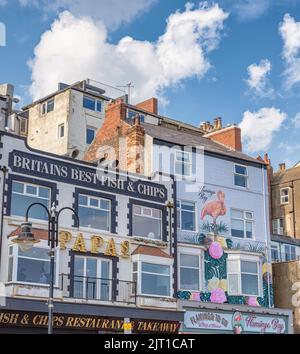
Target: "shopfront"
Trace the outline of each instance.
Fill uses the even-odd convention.
[[[210,306],[201,306],[201,308],[192,308],[190,307],[185,309],[184,320],[181,330],[182,333],[203,334],[287,334],[293,333],[293,329],[291,319],[291,315],[290,311],[280,310],[280,312],[274,309],[263,310],[255,309],[250,307],[240,306],[234,307],[223,305],[222,307]]]
[[[140,309],[132,307],[114,306],[106,306],[86,304],[62,303],[55,303],[55,310],[53,322],[54,326],[54,333],[67,333],[72,334],[76,333],[91,334],[122,334],[127,327],[128,330],[128,323],[130,323],[130,329],[133,334],[143,333],[148,334],[174,334],[178,333],[183,317],[183,312],[166,311],[145,309]],[[6,301],[6,306],[0,308],[0,333],[47,333],[48,318],[47,309],[45,302],[36,300],[7,298]],[[128,319],[124,326],[125,318]]]
[[[177,309],[176,288],[176,233],[172,227],[176,217],[174,208],[168,208],[169,204],[174,205],[176,198],[174,180],[169,176],[153,175],[151,178],[98,169],[96,165],[77,161],[33,150],[28,147],[23,139],[2,132],[0,165],[7,167],[6,173],[1,175],[2,225],[0,281],[3,288],[6,305],[0,308],[0,333],[47,333],[49,287],[50,271],[47,213],[36,205],[30,211],[29,220],[32,224],[32,232],[38,241],[31,249],[24,249],[13,241],[20,233],[20,225],[24,221],[27,208],[35,204],[43,204],[48,210],[54,205],[60,210],[64,210],[59,220],[57,236],[58,242],[55,253],[54,298],[54,331],[61,333],[124,333],[124,319],[129,319],[132,333],[177,333],[184,314]],[[71,207],[79,215],[79,221],[69,212]]]

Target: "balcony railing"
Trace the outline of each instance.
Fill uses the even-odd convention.
[[[117,302],[129,304],[136,304],[137,296],[136,287],[136,283],[132,281],[127,281],[115,279],[102,278],[79,276],[75,275],[71,276],[67,274],[61,274],[60,277],[61,290],[63,294],[63,297],[68,298],[90,300],[94,300],[106,302]]]

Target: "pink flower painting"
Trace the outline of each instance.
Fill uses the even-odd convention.
[[[211,302],[215,303],[219,303],[220,304],[226,302],[227,300],[224,290],[220,288],[218,288],[213,290],[212,289],[211,296]]]
[[[252,296],[250,297],[248,297],[246,301],[247,305],[250,306],[259,306],[258,301],[257,303],[257,298]]]
[[[209,248],[209,255],[214,259],[220,259],[223,255],[223,250],[220,244],[221,243],[216,242],[212,242],[212,243]]]

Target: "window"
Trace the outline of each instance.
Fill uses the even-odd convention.
[[[252,239],[254,235],[254,226],[253,213],[248,211],[238,210],[232,209],[231,212],[231,233],[233,237]]]
[[[93,141],[95,137],[96,131],[96,129],[91,127],[87,127],[86,132],[86,144],[91,144]]]
[[[280,203],[283,204],[288,204],[289,202],[289,188],[282,188],[280,191]]]
[[[234,165],[235,170],[234,171],[234,183],[236,186],[245,187],[245,189],[248,185],[248,172],[247,167],[240,165]]]
[[[140,121],[143,122],[145,121],[145,116],[139,113],[139,112],[128,110],[127,113],[127,118],[128,120],[132,120],[134,117],[138,115],[140,117]]]
[[[180,254],[180,289],[183,290],[193,290],[200,291],[201,284],[200,283],[200,256],[196,255],[190,255]]]
[[[283,218],[276,218],[278,219],[273,219],[272,221],[273,233],[279,235],[283,235],[284,231],[283,226]]]
[[[80,221],[80,225],[87,227],[101,230],[106,231],[110,231],[110,220],[111,216],[110,212],[111,208],[111,200],[96,197],[79,194],[78,199],[78,213]]]
[[[111,299],[111,262],[112,261],[95,257],[87,257],[75,256],[74,261],[73,295],[74,298],[82,298],[102,300],[107,301]]]
[[[165,296],[170,297],[171,295],[171,269],[170,265],[166,265],[156,264],[145,262],[133,262],[133,281],[136,281],[138,286],[138,293],[142,295]]]
[[[192,163],[191,152],[177,151],[175,153],[175,173],[176,175],[185,176],[190,176],[192,171]]]
[[[271,257],[273,262],[278,262],[280,259],[279,254],[278,245],[273,244],[272,246],[271,244]]]
[[[50,284],[50,261],[49,252],[48,248],[33,247],[30,251],[23,252],[20,247],[16,246],[10,246],[9,249],[8,272],[8,281],[15,281],[23,283],[46,284]],[[56,260],[55,263],[55,270],[54,274],[56,274]],[[14,274],[14,267],[16,272],[14,276]],[[16,264],[14,266],[14,260]]]
[[[42,104],[42,115],[44,115],[54,110],[54,99],[55,98],[51,99],[43,103]]]
[[[250,257],[244,257],[238,256],[228,255],[227,265],[228,281],[228,291],[229,295],[259,296],[261,295],[260,273],[259,271],[260,263],[257,259],[256,261],[250,259]]]
[[[11,215],[16,216],[25,217],[26,211],[30,204],[38,202],[44,204],[48,209],[50,205],[50,188],[40,186],[17,181],[13,181],[12,184],[11,212]],[[43,208],[33,206],[30,210],[29,217],[36,219],[48,220],[48,216],[46,212]]]
[[[23,118],[20,118],[20,134],[22,135],[26,135],[27,133],[27,119]]]
[[[285,261],[289,261],[297,259],[296,258],[296,250],[295,246],[291,245],[284,245],[284,251]]]
[[[102,108],[102,102],[99,100],[86,96],[84,96],[83,99],[83,106],[84,108],[98,112],[101,112]]]
[[[177,203],[177,218],[178,228],[185,231],[194,231],[196,230],[196,226],[195,219],[196,221],[195,214],[195,204],[193,203],[178,200]]]
[[[133,205],[132,226],[132,235],[137,236],[146,237],[156,239],[162,239],[162,211],[158,209],[147,207],[137,205]]]
[[[63,138],[65,133],[65,128],[64,124],[60,124],[58,127],[58,138]]]

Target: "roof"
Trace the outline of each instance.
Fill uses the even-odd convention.
[[[36,228],[32,228],[32,232],[36,238],[46,240],[48,240],[48,230]],[[18,228],[11,232],[8,236],[10,239],[10,237],[14,237],[19,235],[21,231],[21,227],[18,227]]]
[[[172,257],[160,249],[160,248],[148,246],[141,245],[137,247],[132,254],[132,255],[141,254],[153,256],[157,257],[170,258],[174,258]]]
[[[22,111],[27,110],[36,105],[43,102],[48,100],[59,94],[60,94],[71,89],[81,92],[94,97],[101,98],[108,101],[110,98],[104,95],[100,94],[95,94],[91,92],[83,90],[79,85],[83,82],[81,81],[80,81],[73,84],[65,86],[64,88],[60,89],[57,90],[48,95],[43,97],[28,104],[22,107]]]
[[[226,156],[233,158],[242,160],[260,165],[266,165],[263,161],[258,160],[243,153],[239,151],[234,150],[227,147],[210,139],[206,138],[199,132],[190,131],[183,129],[176,129],[162,125],[154,125],[147,123],[142,123],[146,133],[156,139],[178,145],[185,146],[189,146],[194,147],[203,146],[205,151]]]
[[[281,235],[279,235],[271,234],[271,241],[277,242],[290,244],[298,246],[300,246],[300,239],[297,239],[292,237]]]
[[[271,183],[272,185],[284,183],[288,183],[289,182],[300,178],[300,166],[296,166],[298,167],[295,167],[281,171],[280,171],[273,173],[273,175],[271,179]]]

